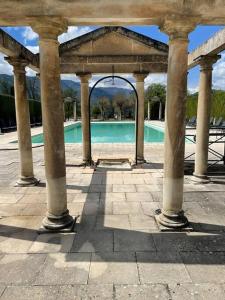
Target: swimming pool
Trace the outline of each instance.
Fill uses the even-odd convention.
[[[91,122],[91,139],[92,143],[135,143],[135,122]],[[145,123],[144,132],[144,138],[145,142],[150,143],[162,143],[164,139],[164,133],[162,129]],[[64,131],[65,135],[65,143],[82,143],[82,130],[80,122],[65,127]],[[32,137],[32,143],[43,143],[43,134],[39,134]]]

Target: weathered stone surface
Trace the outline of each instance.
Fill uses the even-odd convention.
[[[120,284],[137,284],[139,283],[137,267],[134,253],[128,253],[124,252],[116,253],[117,252],[111,253],[96,253],[92,255],[91,268],[90,266],[89,283],[91,284],[95,283],[96,284],[104,283],[105,284],[115,283]]]
[[[40,270],[39,274],[35,281],[35,284],[42,285],[48,285],[55,284],[53,285],[62,284],[86,284],[88,280],[89,269],[90,265],[90,254],[86,253],[51,253],[48,254],[44,264]]]
[[[138,251],[156,251],[156,250],[153,239],[151,234],[147,232],[135,231],[131,231],[127,230],[125,231],[115,230],[114,233],[114,251],[123,251],[127,252]]]
[[[0,261],[1,276],[0,277],[0,284],[12,285],[19,284],[29,284],[33,283],[35,279],[38,275],[39,271],[45,260],[46,256],[42,254],[35,255],[33,254],[9,254],[3,256]]]
[[[105,284],[101,284],[93,285],[95,284],[90,284],[88,285],[83,285],[63,286],[59,287],[59,300],[66,300],[70,299],[87,300],[96,299],[109,300],[113,299],[113,286],[112,284],[108,284],[104,285]]]
[[[98,216],[97,218],[96,229],[106,229],[104,230],[111,229],[130,229],[130,224],[128,219],[128,215],[106,215],[104,216]]]
[[[113,250],[113,232],[111,231],[88,231],[90,232],[85,232],[77,233],[75,236],[72,247],[70,251],[73,252],[112,252]]]
[[[182,252],[181,255],[184,264],[193,282],[198,283],[225,283],[225,254],[222,252],[211,252],[197,253],[187,252]]]
[[[191,283],[193,284],[169,284],[169,289],[173,300],[181,300],[179,299],[188,300],[212,300],[210,299],[224,300],[225,293],[223,286],[218,284],[204,283],[206,284],[195,284]]]
[[[171,252],[164,251],[160,252],[137,252],[137,261],[140,275],[140,279],[141,283],[174,283],[187,282],[191,282],[191,279],[182,262],[181,258],[177,252]]]
[[[10,286],[12,287],[7,287],[2,296],[1,299],[6,300],[10,299],[27,300],[33,299],[34,300],[52,300],[59,299],[58,297],[59,295],[57,286]]]
[[[145,202],[149,201],[152,202],[153,200],[152,194],[148,192],[140,192],[138,193],[126,193],[126,197],[127,201],[136,201]]]
[[[129,300],[127,299],[134,300],[142,299],[145,300],[154,299],[167,300],[171,299],[166,285],[160,284],[153,284],[149,285],[145,284],[140,284],[142,285],[115,285],[115,289],[116,299],[121,300]]]
[[[72,246],[75,235],[74,233],[64,233],[66,234],[60,233],[44,233],[46,234],[42,234],[38,235],[37,239],[33,242],[29,250],[30,253],[52,253],[59,252],[68,253],[70,250]]]

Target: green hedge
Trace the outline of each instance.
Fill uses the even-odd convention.
[[[5,95],[0,95],[0,127],[4,127],[17,125],[16,124],[15,103],[14,97],[13,96]],[[29,100],[29,104],[30,114],[31,123],[40,122],[41,120],[41,103],[37,101],[33,100]]]
[[[220,118],[218,117],[223,117],[224,121],[225,119],[225,91],[215,90],[212,93],[212,100],[211,113],[211,117]],[[192,94],[194,95],[189,95],[187,99],[187,105],[186,114],[187,118],[190,118],[194,116],[197,116],[197,104],[198,94]]]

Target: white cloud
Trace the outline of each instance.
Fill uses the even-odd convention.
[[[220,89],[225,90],[225,51],[221,53],[221,59],[217,61],[218,62],[214,65],[213,72],[213,88],[216,89]]]
[[[28,41],[32,41],[38,38],[38,34],[37,33],[33,31],[31,27],[25,27],[25,29],[22,34],[22,35],[24,39],[25,45],[27,42]]]
[[[167,84],[167,74],[165,73],[156,73],[158,74],[154,73],[156,74],[149,74],[145,79],[145,88],[146,88],[150,85],[154,83],[157,83],[165,85]]]
[[[69,40],[73,39],[77,37],[85,34],[93,30],[94,29],[88,26],[69,26],[68,29],[68,31],[60,35],[58,39],[60,43],[63,43]]]
[[[12,75],[12,72],[13,68],[9,63],[4,60],[5,55],[4,57],[4,55],[0,53],[0,73],[3,74]]]
[[[27,50],[28,49],[35,54],[38,53],[39,53],[39,46],[26,46]]]

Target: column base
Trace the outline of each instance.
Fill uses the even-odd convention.
[[[184,216],[184,212],[182,211],[179,213],[169,214],[162,211],[160,214],[155,216],[155,218],[161,230],[162,230],[161,225],[166,228],[175,230],[178,229],[186,228],[189,224],[188,219]]]
[[[94,162],[91,158],[90,160],[83,159],[83,165],[86,166],[91,166],[95,163]]]
[[[146,163],[146,160],[143,158],[137,158],[137,164],[141,164]]]
[[[70,228],[73,225],[74,221],[73,217],[69,215],[69,211],[67,209],[62,215],[58,216],[53,215],[51,214],[47,214],[47,216],[43,219],[42,224],[44,228],[45,229],[56,232],[56,231],[60,231],[66,228]]]
[[[34,177],[22,177],[16,182],[16,186],[25,187],[34,186],[39,185],[37,184],[41,181],[39,180]]]
[[[194,171],[193,176],[191,179],[193,181],[197,183],[208,183],[210,182],[210,178],[206,175],[202,175],[196,174]]]

